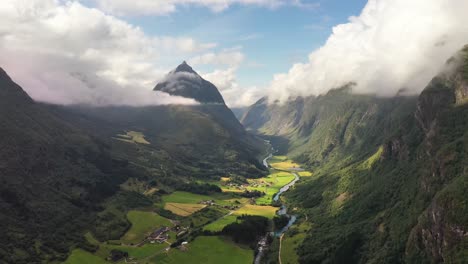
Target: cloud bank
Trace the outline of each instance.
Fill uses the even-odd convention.
[[[216,70],[210,73],[202,74],[203,78],[213,83],[220,91],[225,99],[226,103],[229,107],[243,107],[251,105],[259,98],[262,97],[265,91],[255,86],[241,86],[238,82],[236,76],[237,71],[237,67],[229,67],[228,69],[222,70]]]
[[[0,24],[0,64],[35,100],[65,104],[79,103],[94,104],[122,104],[137,105],[179,103],[193,103],[193,100],[156,94],[151,91],[156,79],[167,73],[157,63],[175,54],[191,54],[197,52],[202,52],[215,46],[213,43],[200,43],[190,38],[160,37],[149,37],[141,29],[115,17],[107,15],[97,9],[89,8],[77,2],[46,0],[25,1],[21,0],[3,0],[0,6],[0,16],[3,20]]]
[[[253,5],[261,7],[274,8],[287,5],[300,7],[301,8],[314,8],[318,7],[318,3],[306,3],[301,0],[95,0],[99,7],[107,12],[117,15],[122,16],[149,15],[166,15],[177,11],[177,7],[192,5],[206,7],[210,9],[214,12],[221,12],[233,5]]]
[[[329,90],[351,82],[358,83],[353,92],[362,93],[370,93],[385,96],[395,95],[400,89],[405,88],[410,93],[419,93],[425,86],[442,68],[446,60],[464,45],[468,43],[468,17],[465,12],[468,8],[468,0],[410,0],[369,0],[359,17],[350,17],[349,23],[335,26],[332,34],[323,46],[309,55],[308,62],[295,64],[287,73],[275,75],[268,91],[270,101],[276,100],[285,101],[292,97],[324,94]]]

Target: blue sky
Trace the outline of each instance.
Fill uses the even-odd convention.
[[[363,0],[322,0],[316,8],[304,8],[293,6],[286,6],[275,8],[268,8],[255,6],[235,5],[221,12],[214,12],[206,7],[194,6],[180,6],[176,12],[161,16],[141,16],[124,18],[133,24],[140,26],[148,35],[184,36],[193,38],[203,42],[211,42],[219,44],[215,50],[238,49],[245,55],[245,60],[239,67],[237,76],[239,84],[243,86],[265,86],[271,81],[274,74],[287,71],[293,63],[306,61],[309,53],[322,45],[330,35],[333,26],[339,24],[347,22],[349,17],[358,15],[367,1]],[[209,65],[200,65],[196,67],[199,71],[207,72],[213,70],[215,66]],[[175,56],[167,63],[176,63],[187,58]]]

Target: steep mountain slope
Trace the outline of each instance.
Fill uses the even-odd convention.
[[[94,213],[98,210],[97,203],[115,192],[122,181],[133,174],[126,162],[114,159],[109,152],[108,146],[90,137],[46,110],[40,105],[36,103],[0,69],[0,225],[2,232],[0,247],[0,263],[36,263],[44,261],[49,262],[65,258],[70,246],[80,243],[84,248],[86,244],[82,236],[83,229],[91,223]]]
[[[208,191],[214,186],[206,186],[197,183],[199,179],[217,178],[231,174],[239,174],[251,177],[261,176],[265,169],[259,162],[259,157],[264,154],[265,145],[263,141],[247,133],[231,111],[222,103],[211,103],[188,106],[179,105],[144,107],[68,107],[35,103],[4,71],[0,70],[0,193],[0,227],[3,231],[0,246],[0,263],[54,263],[65,259],[71,248],[78,246],[92,251],[95,247],[87,242],[83,235],[89,230],[101,241],[120,238],[130,226],[125,214],[129,209],[152,205],[153,201],[137,192],[122,187],[126,181],[139,182],[146,186],[155,186],[166,191],[181,190]],[[150,198],[158,200],[160,195],[156,193]]]
[[[408,97],[381,98],[370,95],[358,95],[352,94],[349,86],[340,89],[331,91],[325,95],[317,97],[298,98],[283,105],[274,104],[268,105],[266,97],[260,100],[243,116],[242,121],[247,128],[267,136],[278,145],[279,150],[285,152],[311,167],[323,166],[325,162],[335,162],[357,160],[373,152],[382,142],[387,137],[393,134],[411,118],[412,113],[416,108],[416,97]]]
[[[463,263],[468,254],[468,218],[467,197],[464,193],[468,185],[468,124],[467,83],[468,47],[448,62],[447,71],[434,79],[418,98],[408,97],[383,98],[349,93],[346,87],[315,98],[301,98],[284,105],[267,105],[264,99],[256,103],[242,119],[245,126],[276,140],[271,142],[286,142],[284,151],[313,170],[315,176],[299,183],[295,189],[286,195],[289,202],[302,209],[300,213],[312,224],[307,237],[297,249],[301,263]]]
[[[224,100],[216,87],[211,83],[205,80],[199,75],[198,75],[185,61],[174,70],[167,74],[163,81],[157,84],[153,91],[160,91],[168,93],[172,95],[176,95],[194,99],[202,103],[213,103],[224,104]]]
[[[123,134],[127,131],[141,131],[150,144],[138,147],[150,152],[159,151],[176,163],[185,165],[184,169],[179,169],[174,173],[196,178],[219,177],[230,174],[239,174],[250,177],[260,177],[266,171],[259,161],[266,152],[266,146],[263,140],[246,132],[244,128],[229,108],[225,105],[222,97],[215,86],[201,78],[193,69],[184,62],[168,74],[166,79],[170,79],[170,84],[158,84],[158,90],[164,91],[168,87],[177,87],[177,90],[166,90],[171,94],[180,95],[203,102],[196,105],[170,105],[139,107],[99,107],[77,106],[61,108],[55,108],[56,113],[67,119],[73,120],[77,124],[90,132],[105,138],[116,138],[118,134]],[[142,158],[148,155],[146,151],[140,151]]]
[[[263,141],[247,133],[229,110],[223,105],[198,105],[194,106],[173,105],[169,106],[156,106],[135,108],[131,107],[70,107],[54,109],[57,114],[68,120],[73,120],[75,124],[91,133],[103,138],[112,139],[114,145],[121,142],[118,135],[124,134],[129,131],[136,131],[143,134],[149,144],[138,144],[138,155],[133,154],[127,158],[131,160],[135,158],[146,160],[157,153],[159,157],[166,159],[168,164],[165,169],[171,171],[176,175],[192,178],[199,178],[219,177],[231,174],[238,174],[250,177],[258,177],[264,174],[264,169],[259,160],[266,150]],[[146,162],[145,166],[160,166]]]

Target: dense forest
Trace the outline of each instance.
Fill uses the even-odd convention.
[[[297,161],[306,165],[314,174],[313,178],[299,183],[295,189],[286,195],[292,205],[302,208],[303,222],[306,215],[312,226],[307,237],[297,249],[301,263],[463,263],[467,258],[468,251],[466,238],[468,208],[465,192],[468,181],[468,108],[466,103],[468,96],[468,47],[448,60],[445,72],[435,77],[419,96],[397,96],[390,98],[383,98],[370,95],[357,95],[352,93],[353,83],[318,97],[299,98],[284,105],[268,105],[264,98],[252,106],[242,119],[243,124],[252,130],[264,135],[276,145],[278,150],[293,157]]]

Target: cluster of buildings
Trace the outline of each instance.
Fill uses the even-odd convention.
[[[142,245],[145,243],[162,243],[166,242],[169,238],[169,231],[174,231],[176,234],[177,239],[187,233],[189,228],[181,226],[179,222],[177,221],[173,221],[171,222],[175,225],[171,228],[164,226],[159,228],[155,230],[148,236],[146,238],[141,244]]]
[[[208,205],[206,206],[211,206],[216,205],[215,201],[213,200],[206,200],[204,201],[200,201],[199,204]]]
[[[170,228],[165,226],[158,229],[153,232],[147,237],[147,241],[148,241],[151,243],[162,243],[166,242],[169,238],[169,234],[168,233],[170,230]]]
[[[249,184],[242,184],[242,185],[234,183],[228,183],[226,186],[240,190],[246,191],[248,187],[271,187],[272,184],[271,183],[266,181],[261,180],[259,181],[254,181]]]

